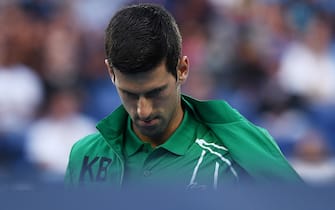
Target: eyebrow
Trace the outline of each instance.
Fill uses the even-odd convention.
[[[168,85],[169,84],[165,84],[165,85],[158,87],[148,91],[144,92],[143,95],[149,95],[153,94],[158,93],[166,89],[167,89]],[[143,93],[137,93],[127,90],[120,88],[119,88],[122,92],[133,95],[140,95]]]

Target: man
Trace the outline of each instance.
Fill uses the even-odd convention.
[[[165,185],[180,188],[219,188],[225,185],[246,180],[265,182],[272,181],[299,182],[300,178],[288,163],[273,140],[266,131],[253,125],[223,101],[200,101],[181,94],[181,85],[186,81],[189,71],[189,61],[187,57],[181,55],[181,37],[174,19],[169,13],[159,6],[148,4],[141,4],[124,8],[117,12],[111,20],[106,31],[105,47],[107,58],[105,62],[112,80],[122,101],[123,105],[97,124],[99,132],[85,137],[73,146],[67,170],[66,182],[72,185],[107,185],[116,188],[128,186],[155,185]]]

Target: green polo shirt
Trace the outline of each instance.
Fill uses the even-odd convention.
[[[225,182],[234,182],[238,181],[239,172],[240,168],[233,162],[228,151],[224,146],[217,143],[216,138],[209,129],[195,119],[190,112],[186,108],[181,124],[165,143],[153,149],[149,143],[142,142],[136,135],[132,129],[130,118],[128,116],[127,128],[125,134],[124,148],[125,162],[125,170],[124,183],[131,185],[129,186],[140,185],[159,185],[166,184],[170,186],[172,184],[187,188],[217,188]]]

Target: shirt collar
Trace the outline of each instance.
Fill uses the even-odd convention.
[[[165,143],[157,147],[158,148],[163,148],[169,151],[170,152],[180,156],[185,155],[191,144],[195,139],[196,125],[195,121],[187,109],[185,109],[183,119],[181,123],[177,129],[176,130]]]
[[[132,118],[128,117],[127,122],[126,132],[125,139],[125,152],[128,157],[133,155],[134,154],[141,148],[142,148],[145,143],[139,139],[135,133],[134,132],[131,125],[131,119]]]

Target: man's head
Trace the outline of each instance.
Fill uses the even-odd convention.
[[[106,50],[107,58],[105,61],[113,82],[116,87],[123,104],[125,108],[132,120],[132,126],[135,132],[142,140],[150,142],[154,145],[161,144],[171,135],[181,122],[183,116],[183,112],[181,104],[181,93],[180,86],[186,79],[188,75],[188,60],[186,56],[181,56],[181,39],[179,31],[175,22],[171,15],[160,7],[153,5],[145,4],[143,5],[132,6],[121,10],[113,17],[106,31]]]
[[[176,69],[181,53],[181,36],[177,25],[174,19],[166,10],[159,6],[151,4],[141,4],[127,7],[117,12],[111,20],[106,30],[105,48],[108,64],[114,69],[129,74],[137,72],[149,71],[165,60],[168,71],[176,77]]]

